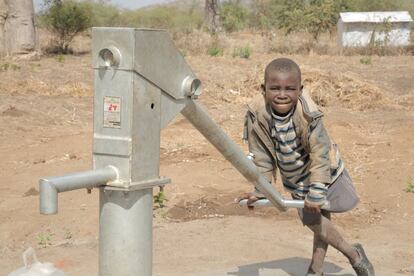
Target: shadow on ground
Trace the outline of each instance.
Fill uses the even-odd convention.
[[[305,275],[309,264],[309,259],[297,257],[279,260],[257,263],[240,266],[238,267],[238,271],[231,272],[227,272],[227,275],[244,276],[254,276],[277,275],[281,275],[298,276]],[[345,276],[352,276],[355,275],[348,272],[350,271],[345,271],[344,268],[330,262],[326,262],[324,266],[324,272],[326,276],[330,275]]]

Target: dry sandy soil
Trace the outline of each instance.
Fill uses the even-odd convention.
[[[97,275],[98,233],[98,192],[94,189],[91,195],[82,190],[60,194],[59,214],[54,216],[40,216],[38,209],[38,178],[91,169],[93,89],[93,73],[90,53],[81,55],[58,57],[45,57],[32,61],[0,61],[0,166],[0,276],[22,266],[21,254],[29,246],[35,247],[39,260],[52,262],[70,275]],[[325,121],[331,135],[340,146],[342,154],[361,199],[359,206],[349,213],[334,215],[333,220],[348,240],[363,243],[379,275],[414,274],[414,192],[405,191],[410,185],[414,186],[414,68],[414,56],[371,57],[371,65],[362,64],[359,56],[308,56],[292,56],[303,68],[305,84],[323,106]],[[304,275],[311,255],[312,234],[299,223],[295,209],[281,214],[275,208],[259,209],[251,212],[234,204],[233,199],[252,188],[235,169],[180,115],[162,132],[161,153],[161,174],[174,180],[165,189],[168,200],[166,207],[154,209],[154,275]],[[231,57],[187,56],[187,60],[203,83],[204,89],[200,99],[216,122],[247,152],[246,146],[241,140],[243,112],[250,98],[257,93],[265,63],[281,55],[253,53],[249,60]],[[333,275],[353,275],[345,258],[331,248],[328,253],[326,270]]]

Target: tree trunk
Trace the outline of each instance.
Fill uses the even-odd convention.
[[[34,21],[34,8],[32,0],[0,0],[0,55],[11,55],[28,54],[36,50],[36,35]]]
[[[5,0],[0,0],[0,57],[2,57],[6,55],[6,51],[5,34],[5,24],[8,12],[8,8],[6,4]]]
[[[209,31],[214,34],[218,32],[219,30],[219,0],[205,0],[205,23]]]

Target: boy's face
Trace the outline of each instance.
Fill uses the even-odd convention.
[[[302,92],[302,87],[300,80],[300,76],[294,73],[290,72],[286,72],[270,71],[267,76],[265,84],[261,86],[264,92],[264,97],[267,104],[269,104],[278,115],[285,115],[296,106],[298,99]]]

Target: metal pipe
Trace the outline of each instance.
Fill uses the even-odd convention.
[[[109,190],[102,187],[100,188],[99,257],[99,276],[131,276],[135,275],[144,276],[152,276],[152,243],[153,239],[152,234],[152,226],[153,216],[152,205],[153,197],[152,188],[125,192],[123,191]]]
[[[185,108],[181,112],[194,126],[199,131],[204,135],[206,139],[212,143],[218,150],[246,179],[254,185],[269,199],[271,203],[281,211],[285,211],[289,207],[293,207],[290,201],[286,201],[282,196],[260,172],[253,162],[247,158],[245,154],[206,113],[201,106],[192,100],[189,100]]]
[[[302,200],[296,200],[288,199],[284,199],[284,201],[287,207],[290,208],[304,208],[304,201]],[[248,206],[261,207],[267,207],[272,206],[272,203],[267,199],[261,199]],[[241,206],[247,206],[247,199],[245,199],[240,201],[237,203]],[[329,209],[330,205],[328,200],[321,208],[324,209]]]
[[[118,173],[116,168],[112,166],[107,166],[107,167],[100,169],[68,174],[61,176],[57,176],[40,179],[39,183],[40,197],[40,213],[48,215],[57,213],[58,205],[58,193],[83,188],[93,188],[107,183],[118,178]]]

